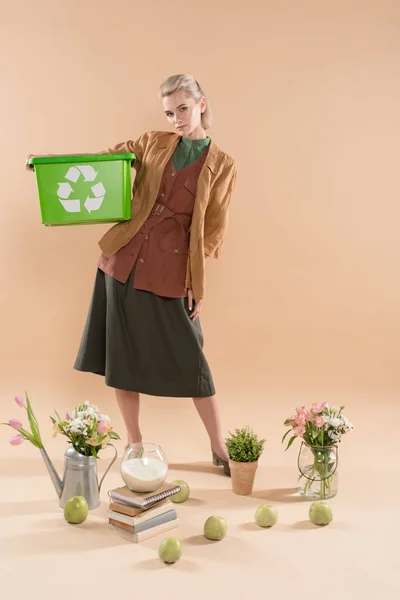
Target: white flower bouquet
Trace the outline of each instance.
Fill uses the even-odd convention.
[[[57,419],[50,417],[53,423],[53,438],[59,434],[65,435],[77,451],[84,456],[93,456],[98,458],[98,452],[108,444],[111,439],[116,440],[121,438],[112,428],[110,417],[108,415],[100,413],[98,407],[86,401],[84,403],[76,406],[72,412],[67,411],[64,419],[60,418],[59,414],[55,411]]]

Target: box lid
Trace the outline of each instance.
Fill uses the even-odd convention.
[[[119,153],[117,154],[105,154],[71,155],[60,155],[40,157],[33,157],[28,160],[29,164],[34,165],[65,163],[78,162],[78,163],[111,161],[124,160],[129,160],[133,162],[137,159],[134,153]]]

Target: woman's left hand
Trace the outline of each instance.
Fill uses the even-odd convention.
[[[194,311],[190,316],[190,317],[194,322],[199,315],[202,309],[202,305],[203,301],[201,299],[198,303],[194,301],[193,292],[190,288],[188,291],[188,307],[191,312],[194,306]]]

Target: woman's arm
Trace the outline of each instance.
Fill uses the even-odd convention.
[[[136,157],[136,160],[133,166],[137,171],[142,161],[147,138],[147,134],[143,134],[136,140],[130,140],[116,144],[115,146],[109,148],[105,151],[98,154],[109,154],[130,153],[134,153]]]
[[[26,157],[25,168],[28,170],[34,170],[34,165],[29,165],[29,159],[33,157],[62,156],[84,156],[92,154],[108,154],[131,153],[135,153],[136,159],[134,166],[136,171],[142,160],[145,144],[145,138],[146,134],[142,134],[137,140],[129,140],[118,144],[105,150],[98,152],[58,154],[37,155],[31,154],[27,154]]]
[[[237,176],[237,171],[234,161],[228,157],[228,159],[221,172],[216,178],[211,189],[209,202],[205,213],[204,230],[204,250],[206,257],[217,258],[219,257],[228,225],[228,211]]]

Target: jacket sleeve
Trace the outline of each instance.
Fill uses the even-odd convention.
[[[213,184],[211,189],[209,202],[205,213],[204,230],[204,250],[206,257],[219,258],[223,244],[228,225],[228,211],[232,194],[235,187],[237,172],[235,164],[231,158],[224,166],[220,174],[218,174]]]
[[[136,171],[137,171],[142,161],[145,148],[146,144],[147,134],[143,134],[136,140],[130,140],[123,142],[121,142],[112,147],[106,149],[106,150],[100,153],[105,154],[133,153],[136,155],[136,160],[133,165]]]

